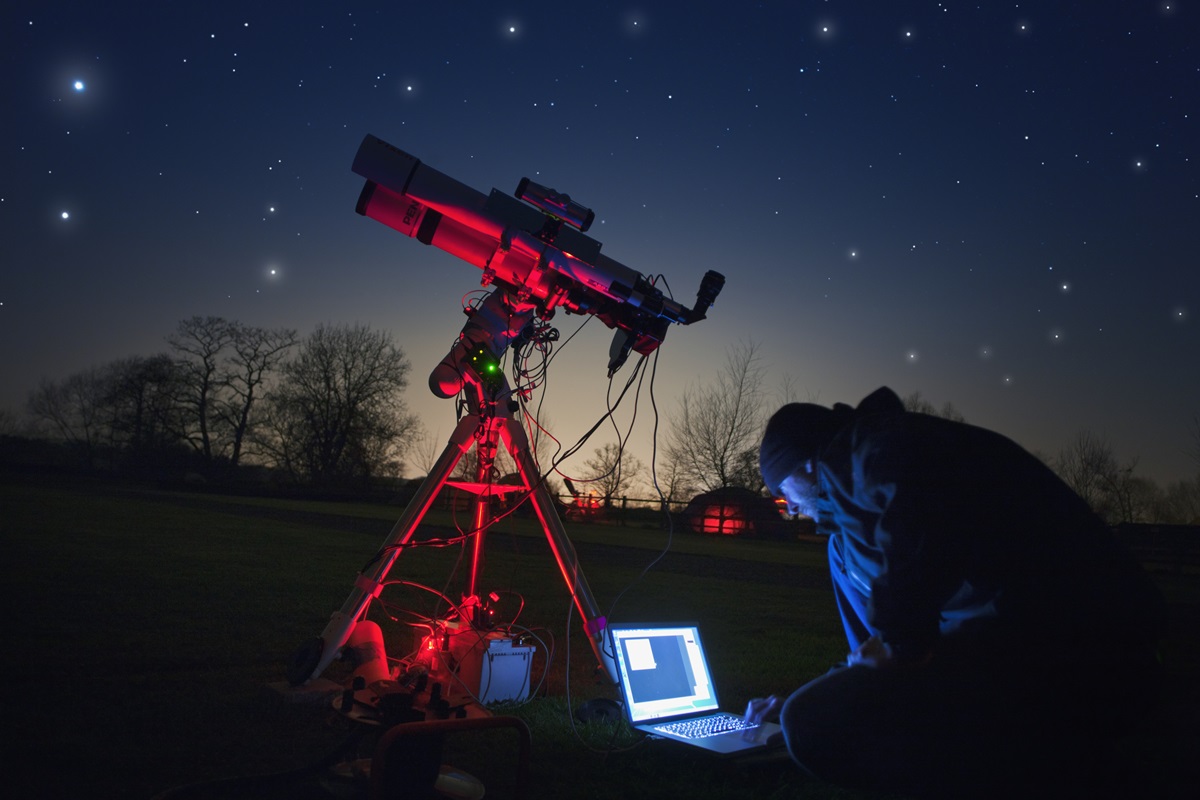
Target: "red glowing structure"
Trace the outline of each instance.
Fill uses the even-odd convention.
[[[779,538],[788,535],[788,526],[773,500],[762,496],[748,489],[737,487],[726,487],[697,495],[685,508],[684,516],[692,530],[703,534],[725,536],[752,536],[762,538]]]
[[[599,518],[604,508],[602,498],[591,492],[585,494],[578,492],[570,478],[564,477],[564,484],[572,496],[573,501],[565,507],[564,513],[569,519],[584,520],[595,520]]]
[[[728,535],[738,535],[744,533],[750,526],[740,507],[734,505],[720,504],[714,504],[706,507],[699,519],[701,533]]]

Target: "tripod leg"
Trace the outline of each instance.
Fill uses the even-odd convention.
[[[567,534],[532,456],[528,438],[518,421],[508,418],[503,430],[506,443],[516,463],[518,471],[525,485],[531,492],[530,500],[533,504],[559,568],[583,621],[583,626],[598,662],[604,669],[613,684],[618,680],[613,656],[605,646],[607,622],[601,614],[580,566],[576,552]]]
[[[480,418],[469,414],[459,422],[437,462],[423,482],[379,550],[377,556],[356,578],[353,590],[339,611],[335,612],[319,637],[304,644],[293,655],[287,669],[287,679],[292,685],[297,686],[317,677],[326,669],[346,643],[355,624],[364,614],[370,602],[382,592],[384,579],[440,490],[461,458],[471,448]]]
[[[484,565],[485,546],[488,530],[492,523],[492,503],[494,495],[488,491],[481,491],[476,497],[473,531],[474,535],[467,590],[467,597],[479,597],[482,592],[480,581]],[[476,481],[482,486],[490,486],[499,440],[496,418],[492,418],[481,423],[481,435],[477,436],[476,447],[477,458]]]

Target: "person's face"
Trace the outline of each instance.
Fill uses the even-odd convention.
[[[816,503],[818,492],[817,483],[812,461],[808,460],[782,481],[780,485],[780,494],[786,503],[790,514],[795,515],[801,515],[816,519],[817,515]]]

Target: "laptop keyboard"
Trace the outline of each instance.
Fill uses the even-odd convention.
[[[690,720],[684,720],[655,726],[655,730],[669,733],[689,739],[699,739],[730,732],[743,730],[754,726],[745,722],[743,718],[731,714],[727,715],[719,715]]]

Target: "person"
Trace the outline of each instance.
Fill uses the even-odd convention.
[[[818,778],[855,788],[931,797],[1034,796],[1063,791],[1074,797],[1086,781],[1102,784],[1102,743],[1127,731],[1154,701],[1160,668],[1155,649],[1164,630],[1165,606],[1154,584],[1089,506],[1042,462],[1006,437],[965,423],[905,410],[896,394],[884,386],[854,406],[788,403],[769,419],[760,446],[760,469],[769,491],[785,500],[791,513],[813,517],[819,532],[827,535],[834,596],[851,650],[845,662],[795,691],[782,705],[776,696],[753,700],[747,713],[753,723],[779,712],[786,746],[797,764]]]

